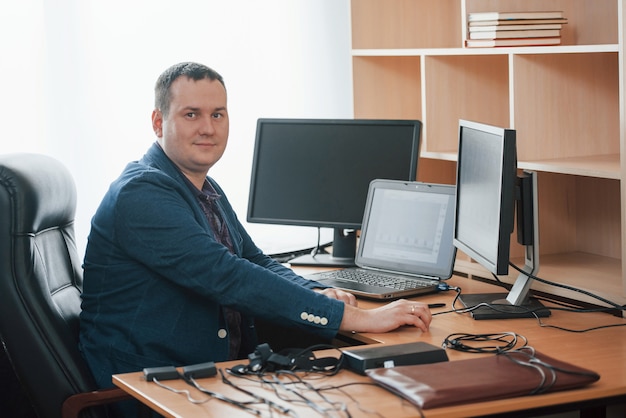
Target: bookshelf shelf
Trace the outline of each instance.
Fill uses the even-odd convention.
[[[523,161],[518,164],[521,169],[556,173],[609,179],[620,180],[621,176],[620,158],[619,154],[611,154],[609,155],[601,155],[545,160],[527,161]]]
[[[624,0],[513,0],[505,3],[492,0],[355,0],[351,3],[354,117],[416,119],[424,121],[418,180],[453,184],[455,178],[459,118],[517,129],[519,168],[538,171],[542,275],[547,279],[609,295],[612,301],[626,303],[626,187],[626,118]],[[562,10],[568,21],[561,31],[561,45],[536,47],[472,48],[463,47],[467,31],[467,13],[488,11],[521,11],[525,10]],[[459,271],[472,275],[481,268],[460,253],[456,263]],[[514,243],[513,256],[521,255],[521,248]]]
[[[518,166],[520,169],[570,175],[592,177],[606,179],[621,180],[620,154],[608,154],[606,155],[593,155],[582,157],[559,158],[555,159],[531,160],[519,161]],[[441,151],[441,152],[421,151],[421,157],[429,159],[456,162],[457,158],[456,150]]]
[[[463,55],[498,55],[553,54],[578,53],[586,54],[608,52],[619,52],[619,44],[603,44],[601,45],[572,45],[521,47],[476,48],[424,48],[418,49],[414,48],[398,49],[356,49],[352,50],[352,56],[410,56]]]

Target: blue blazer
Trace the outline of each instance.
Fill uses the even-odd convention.
[[[180,366],[210,361],[228,360],[229,338],[223,312],[225,306],[241,311],[247,341],[255,341],[254,317],[310,331],[324,338],[332,338],[338,330],[343,316],[344,303],[313,292],[310,288],[323,286],[304,279],[262,253],[243,228],[223,192],[213,179],[207,178],[222,197],[218,202],[233,241],[234,254],[216,240],[196,197],[186,184],[179,170],[155,142],[141,160],[129,164],[111,186],[92,220],[84,263],[84,279],[80,328],[80,348],[101,387],[111,386],[111,374],[135,371],[148,367],[171,365]]]

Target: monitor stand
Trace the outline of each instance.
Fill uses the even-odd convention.
[[[493,307],[479,307],[471,312],[472,317],[477,320],[488,319],[503,319],[549,317],[551,312],[539,301],[531,297],[521,305],[512,305],[506,299],[508,293],[490,293],[486,294],[472,294],[462,295],[459,299],[465,307],[472,307],[485,302]]]
[[[478,293],[463,295],[459,296],[459,300],[466,308],[470,308],[479,305],[483,303],[491,306],[482,306],[471,311],[473,319],[501,319],[524,318],[545,318],[550,316],[550,310],[545,307],[541,302],[529,295],[532,278],[536,273],[539,268],[538,251],[534,245],[528,245],[526,248],[525,264],[509,293]]]
[[[503,319],[548,317],[552,313],[542,303],[529,295],[530,287],[534,276],[538,270],[539,265],[538,260],[538,254],[537,245],[528,245],[526,248],[525,265],[512,287],[508,293],[465,294],[460,296],[459,300],[467,309],[483,303],[491,306],[482,306],[471,311],[472,317],[477,320],[484,319]]]
[[[329,267],[351,267],[355,265],[356,248],[357,242],[355,230],[347,230],[340,228],[335,228],[332,246],[332,255],[323,250],[316,249],[310,254],[297,257],[288,262],[293,266],[306,266]]]

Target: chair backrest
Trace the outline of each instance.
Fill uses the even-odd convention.
[[[0,335],[13,366],[39,417],[46,418],[60,417],[62,402],[72,394],[94,390],[97,386],[78,349],[79,314],[81,301],[82,271],[76,248],[74,234],[74,220],[76,204],[76,188],[72,177],[68,170],[57,160],[39,154],[7,154],[0,157]]]

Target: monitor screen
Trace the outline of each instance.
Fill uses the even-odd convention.
[[[457,194],[454,242],[455,246],[485,267],[489,271],[497,275],[504,275],[508,273],[508,268],[510,249],[510,237],[514,229],[515,191],[517,175],[515,131],[462,120],[460,121],[458,161],[457,166]]]
[[[335,239],[343,235],[336,231],[361,229],[369,183],[375,179],[416,180],[421,128],[421,122],[414,120],[290,119],[258,119],[247,216],[247,222],[332,228],[336,230],[333,252],[338,258],[348,258],[353,264],[356,251],[356,239],[351,237],[339,256],[335,253],[336,247],[342,247]]]

